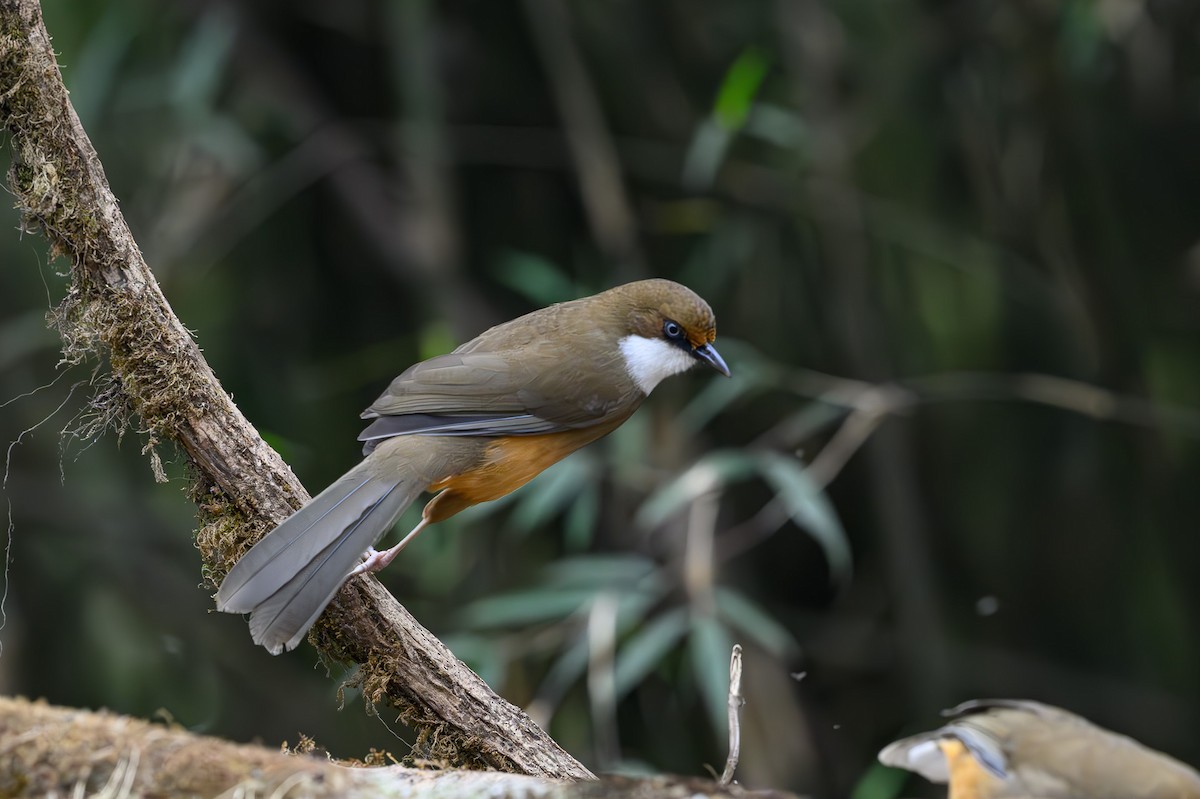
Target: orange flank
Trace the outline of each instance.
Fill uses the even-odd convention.
[[[431,523],[439,522],[471,506],[505,496],[531,480],[547,468],[584,446],[605,435],[624,421],[624,416],[603,424],[569,431],[527,436],[515,436],[498,438],[488,445],[478,466],[463,472],[442,479],[430,485],[428,491],[439,492],[425,507],[422,515]]]

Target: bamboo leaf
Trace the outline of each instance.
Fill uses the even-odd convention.
[[[821,547],[829,565],[832,579],[837,585],[845,585],[852,575],[852,557],[848,539],[832,504],[824,493],[808,476],[802,463],[797,459],[774,452],[764,452],[757,455],[763,476],[783,502],[793,522],[808,532]]]
[[[719,617],[729,625],[745,635],[769,653],[780,659],[795,654],[799,649],[799,644],[792,634],[758,605],[741,593],[729,588],[717,587],[715,597]]]
[[[604,589],[633,585],[654,574],[659,566],[651,559],[632,553],[617,553],[604,555],[594,554],[568,557],[548,565],[543,572],[543,583],[549,586],[561,586],[573,588]]]
[[[539,307],[572,299],[586,293],[569,279],[562,268],[550,261],[532,253],[513,250],[502,254],[492,272],[498,280]]]
[[[521,492],[511,519],[511,524],[521,531],[529,531],[543,524],[569,506],[574,499],[579,496],[585,484],[594,477],[593,460],[581,454],[575,457],[566,459],[547,469],[537,480],[537,490]]]
[[[591,588],[573,589],[556,589],[538,588],[490,597],[471,603],[458,616],[462,626],[469,629],[484,629],[526,625],[563,619],[578,611],[591,600],[594,592]]]
[[[584,550],[591,544],[600,513],[600,492],[595,481],[584,484],[581,491],[568,509],[563,524],[563,533],[564,545],[568,551],[575,552]]]
[[[727,701],[729,682],[729,663],[732,641],[730,635],[717,618],[705,614],[697,614],[692,617],[692,632],[688,642],[692,665],[706,710],[715,731],[725,730],[727,724]]]
[[[688,629],[688,608],[681,606],[661,614],[633,635],[619,648],[615,665],[616,696],[620,699],[642,683],[684,636]]]
[[[642,504],[635,517],[635,524],[647,529],[657,527],[697,498],[730,483],[744,478],[754,472],[756,463],[753,455],[739,451],[723,450],[707,455],[678,477],[655,492]]]
[[[744,125],[768,71],[769,65],[763,51],[756,47],[750,47],[743,51],[731,65],[718,92],[714,106],[713,115],[722,128],[735,131]]]

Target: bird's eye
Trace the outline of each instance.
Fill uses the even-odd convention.
[[[683,338],[683,329],[678,323],[669,320],[664,323],[663,330],[664,335],[670,339],[677,340]]]

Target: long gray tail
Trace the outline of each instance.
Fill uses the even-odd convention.
[[[253,640],[275,654],[295,648],[336,593],[365,551],[380,539],[425,487],[426,480],[399,474],[376,475],[381,469],[368,458],[334,483],[263,538],[238,561],[222,583],[216,597],[218,611],[251,614],[249,624]]]

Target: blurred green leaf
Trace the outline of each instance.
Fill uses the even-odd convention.
[[[627,480],[633,485],[640,485],[640,480],[631,479],[629,475],[638,475],[646,462],[646,455],[652,439],[652,413],[635,413],[632,417],[608,436],[604,443],[606,449],[608,474],[610,479],[620,483]]]
[[[635,633],[618,648],[615,666],[616,695],[620,699],[642,683],[684,636],[689,627],[689,609],[681,605],[659,615]]]
[[[683,429],[692,433],[700,431],[718,415],[739,400],[769,389],[778,388],[780,368],[764,357],[761,352],[741,339],[730,337],[718,340],[718,349],[731,367],[732,377],[708,380],[702,389],[685,405],[676,418]]]
[[[560,650],[538,688],[538,697],[556,705],[572,684],[584,677],[589,661],[589,646],[585,625],[581,624],[568,645]],[[659,597],[658,592],[625,592],[619,596],[617,623],[618,634],[622,634],[643,623],[646,612]],[[602,595],[605,591],[597,591],[592,594],[592,600]],[[620,655],[618,651],[618,670]]]
[[[171,84],[171,100],[182,108],[187,114],[208,115],[214,103],[236,34],[236,21],[230,11],[220,6],[212,6],[203,14],[180,50]]]
[[[568,557],[548,564],[542,573],[541,581],[544,585],[577,588],[611,589],[616,586],[629,586],[655,574],[658,568],[654,561],[644,556],[632,553],[616,553],[612,554],[593,554]]]
[[[679,281],[696,288],[715,301],[720,295],[711,292],[736,282],[745,270],[747,262],[754,258],[754,254],[761,245],[761,238],[764,232],[760,224],[741,215],[726,214],[707,236],[697,242],[678,274]],[[722,314],[720,329],[726,332],[748,330],[747,325],[736,326],[725,320],[729,318]],[[725,349],[731,339],[723,335],[717,340],[722,352],[733,369],[733,362]],[[707,188],[710,175],[701,186],[685,180],[685,185],[691,188]],[[690,167],[685,162],[685,178]],[[712,166],[714,176],[718,163]]]
[[[699,497],[757,473],[761,475],[781,499],[791,519],[814,538],[821,547],[829,564],[832,580],[843,586],[852,575],[852,557],[847,537],[834,508],[822,490],[810,480],[801,461],[776,452],[718,451],[707,455],[678,477],[651,495],[638,510],[634,521],[643,528],[652,529],[663,523]]]
[[[650,606],[660,599],[666,588],[666,582],[659,576],[657,567],[651,560],[631,555],[597,556],[588,555],[570,558],[552,563],[544,570],[541,583],[533,588],[496,595],[472,602],[459,615],[459,622],[467,628],[486,629],[559,621],[585,610],[598,594],[618,590],[618,630],[627,629],[639,622]]]
[[[516,504],[510,519],[510,524],[519,530],[526,532],[538,527],[570,505],[581,493],[585,485],[595,479],[594,460],[585,452],[563,460],[549,468],[539,476],[537,490],[522,493]]]
[[[657,527],[697,498],[737,480],[743,479],[754,472],[756,465],[754,455],[740,451],[723,450],[708,454],[678,477],[653,493],[639,508],[635,517],[635,524],[647,529]]]
[[[564,546],[568,552],[576,552],[586,549],[592,542],[595,529],[600,517],[600,492],[597,482],[593,481],[585,485],[568,508],[563,525],[563,534]]]
[[[146,17],[134,12],[123,3],[103,4],[104,11],[97,24],[89,28],[82,47],[73,64],[63,66],[71,94],[71,102],[84,126],[90,126],[98,122],[101,110],[110,102],[121,64]]]
[[[721,126],[728,130],[735,130],[743,126],[768,71],[768,63],[764,53],[758,47],[750,47],[743,51],[730,67],[718,92],[713,111],[714,117]]]
[[[727,379],[714,379],[709,381],[678,414],[677,421],[682,429],[693,434],[703,429],[714,418],[756,386],[753,381],[742,375],[740,368]]]
[[[584,677],[589,663],[589,647],[585,624],[581,625],[578,631],[566,646],[560,649],[540,683],[537,690],[538,698],[549,701],[556,706],[572,685]]]
[[[768,70],[768,63],[762,51],[754,46],[743,51],[728,69],[715,99],[711,116],[703,121],[696,127],[685,157],[682,179],[684,185],[694,190],[708,188],[713,182],[737,131],[744,125]]]
[[[773,452],[758,453],[758,459],[764,477],[784,503],[792,520],[810,534],[822,548],[829,565],[833,582],[844,586],[850,579],[852,572],[852,557],[848,540],[835,509],[825,494],[808,476],[802,462],[795,458]]]
[[[618,593],[617,634],[624,634],[638,625],[643,623],[652,609],[659,603],[670,588],[669,582],[657,574],[655,578],[643,580],[635,590],[629,590]]]
[[[1094,73],[1099,62],[1099,57],[1108,41],[1108,35],[1102,17],[1103,11],[1097,8],[1095,3],[1082,0],[1070,0],[1062,4],[1062,24],[1059,29],[1062,43],[1061,51],[1065,65],[1069,70],[1077,75],[1088,76]]]
[[[302,442],[275,432],[267,427],[260,427],[259,432],[264,441],[286,461],[290,463],[295,463],[297,459],[307,453],[308,446]]]
[[[527,625],[562,619],[580,610],[591,600],[595,592],[592,588],[563,589],[536,588],[489,597],[469,604],[458,616],[460,625],[470,629],[483,629]]]
[[[503,685],[508,671],[508,659],[489,637],[467,632],[455,632],[441,635],[443,642],[454,654],[474,671],[487,683],[494,686]]]
[[[579,286],[567,277],[562,268],[548,260],[532,253],[512,250],[501,255],[491,271],[497,280],[528,300],[535,306],[545,306],[574,299],[584,293]]]
[[[688,647],[692,666],[695,673],[704,705],[708,712],[712,729],[719,733],[727,728],[727,706],[729,683],[729,666],[733,641],[727,631],[717,619],[707,614],[692,614],[692,628]]]
[[[867,768],[854,787],[850,795],[851,799],[894,799],[901,794],[906,783],[911,775],[905,770],[888,767],[876,762]]]
[[[450,352],[460,343],[456,339],[449,323],[445,320],[435,320],[424,325],[420,330],[418,342],[418,356],[421,361]]]
[[[778,105],[759,102],[754,105],[742,128],[744,134],[756,137],[793,151],[799,150],[807,141],[807,127],[799,113],[791,109]]]
[[[804,442],[827,430],[837,422],[845,418],[847,413],[843,406],[816,401],[805,404],[801,409],[779,421],[774,428],[774,434],[779,440],[793,442]]]
[[[799,651],[799,644],[791,633],[754,602],[736,590],[719,586],[714,593],[719,616],[726,624],[744,634],[773,656],[782,659],[793,655]]]
[[[702,191],[711,187],[734,137],[732,129],[720,125],[713,119],[705,119],[696,127],[686,153],[681,177],[682,185],[693,191]]]

